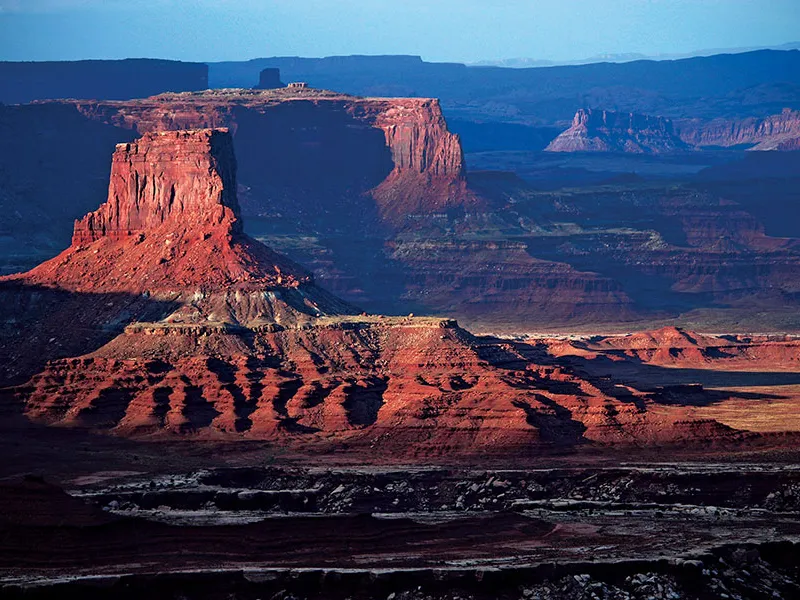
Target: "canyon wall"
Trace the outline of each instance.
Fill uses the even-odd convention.
[[[142,133],[154,131],[206,127],[228,127],[235,134],[243,156],[243,177],[271,189],[272,206],[255,204],[246,208],[260,215],[275,209],[274,202],[287,195],[286,187],[305,188],[308,197],[327,191],[327,195],[353,198],[366,194],[375,199],[380,219],[394,226],[403,226],[408,215],[436,213],[447,209],[476,207],[480,202],[467,191],[463,153],[458,137],[448,131],[439,102],[429,99],[361,99],[312,90],[284,90],[258,92],[225,91],[191,95],[171,95],[123,103],[75,103],[79,111],[90,119]],[[296,190],[286,210],[296,209]],[[308,213],[328,212],[320,207]]]
[[[800,111],[786,108],[781,113],[762,118],[753,117],[735,120],[722,118],[709,121],[691,120],[680,121],[676,124],[678,136],[687,143],[699,147],[710,146],[728,147],[742,145],[752,145],[754,150],[794,150],[800,148]]]
[[[579,109],[576,114],[571,126],[548,145],[545,151],[552,152],[618,152],[660,154],[686,149],[686,145],[676,136],[672,122],[668,119],[631,113],[622,113],[593,109]]]

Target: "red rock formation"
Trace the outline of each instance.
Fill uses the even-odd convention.
[[[224,130],[193,130],[147,134],[137,142],[119,145],[113,157],[108,199],[100,208],[75,223],[72,246],[57,257],[26,274],[5,280],[48,285],[84,292],[127,292],[131,293],[217,289],[224,285],[236,289],[295,288],[312,280],[302,268],[243,235],[236,195],[236,165],[230,135]]]
[[[792,337],[780,339],[776,337],[731,335],[725,336],[703,334],[669,326],[655,331],[605,337],[590,344],[591,348],[602,352],[611,351],[622,351],[626,356],[650,364],[693,368],[703,365],[721,370],[729,369],[734,370],[762,368],[773,371],[795,371],[800,363],[800,341]]]
[[[117,240],[143,234],[167,224],[171,230],[208,226],[229,228],[231,233],[241,233],[241,225],[237,219],[239,210],[235,186],[236,168],[231,139],[226,130],[201,130],[147,134],[138,142],[119,145],[112,159],[111,178],[107,202],[96,211],[89,214],[75,224],[73,245],[88,244],[104,237]]]
[[[630,113],[621,113],[591,109],[579,109],[576,114],[571,126],[548,145],[545,151],[554,152],[619,152],[657,154],[686,149],[686,145],[676,136],[672,122],[668,119]]]
[[[687,120],[676,122],[676,130],[681,139],[687,143],[698,147],[709,146],[727,147],[741,145],[752,145],[754,150],[775,150],[790,151],[800,147],[800,112],[785,108],[782,113],[763,118],[726,119],[722,118],[709,121]]]
[[[434,455],[513,454],[541,446],[572,446],[591,443],[630,444],[745,439],[742,433],[708,418],[698,419],[684,406],[664,407],[656,394],[627,385],[624,399],[606,377],[589,377],[535,345],[476,338],[449,319],[352,316],[354,309],[315,287],[308,275],[240,232],[230,136],[222,131],[152,133],[116,151],[108,204],[78,223],[75,244],[63,254],[28,273],[4,279],[22,296],[28,288],[32,301],[15,303],[41,323],[57,318],[45,344],[26,345],[2,331],[4,361],[29,364],[10,353],[38,350],[55,358],[36,370],[26,383],[0,391],[3,402],[21,404],[26,415],[37,422],[109,430],[123,436],[191,434],[206,437],[269,439],[300,453],[348,447],[405,459]],[[68,340],[81,334],[63,314],[38,301],[44,287],[69,292],[68,306],[84,314],[102,307],[102,320],[93,326],[106,331],[106,338],[77,358],[57,351]],[[150,320],[134,317],[132,297],[140,304],[160,300],[167,303],[161,314],[151,310]],[[113,328],[128,323],[119,335]]]
[[[279,109],[287,103],[297,103],[298,114],[310,108],[320,111],[329,111],[334,123],[336,115],[346,113],[353,121],[352,125],[379,129],[384,133],[386,146],[390,151],[394,168],[374,190],[364,190],[377,201],[380,216],[388,223],[399,226],[419,216],[439,213],[455,208],[470,210],[485,208],[485,202],[468,189],[462,150],[458,136],[449,132],[439,102],[433,99],[421,98],[382,99],[378,98],[356,98],[318,90],[304,90],[299,95],[282,90],[222,90],[193,94],[169,94],[131,102],[77,103],[79,110],[89,117],[103,122],[136,130],[140,133],[169,130],[211,127],[228,127],[235,134],[244,109],[269,116],[269,111]]]
[[[721,393],[688,383],[681,371],[675,371],[674,386],[654,385],[646,369],[636,371],[617,355],[620,339],[594,341],[589,352],[573,345],[571,350],[546,355],[524,344],[480,340],[446,320],[370,318],[322,322],[318,327],[256,333],[255,352],[244,345],[238,333],[206,327],[168,328],[158,324],[133,325],[110,343],[85,358],[54,361],[25,385],[6,391],[25,401],[27,416],[39,422],[108,430],[123,436],[190,434],[210,438],[274,440],[296,452],[314,452],[343,446],[407,460],[425,456],[512,455],[539,447],[584,444],[686,444],[745,441],[749,436],[705,415],[697,406],[730,400],[730,410],[747,411],[747,394]],[[689,351],[685,340],[704,338],[695,334],[663,330],[643,337],[655,340],[680,338],[683,365],[702,364]],[[665,345],[657,356],[640,347],[635,357],[655,365],[675,350]],[[579,374],[568,364],[581,354],[591,359],[613,357],[613,362],[586,362]],[[719,348],[743,344],[720,339]],[[616,368],[628,382],[615,378]]]
[[[385,101],[379,106],[370,106],[366,112],[371,113],[370,120],[385,133],[387,145],[391,150],[395,168],[386,180],[372,191],[383,217],[392,223],[399,224],[419,216],[442,213],[454,208],[469,210],[485,209],[486,203],[467,187],[463,152],[458,136],[449,132],[438,100],[399,99],[395,101]]]

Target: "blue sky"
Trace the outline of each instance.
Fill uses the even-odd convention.
[[[672,54],[711,48],[765,46],[800,40],[800,0],[342,0],[0,0],[0,60],[56,60],[97,58],[156,57],[202,61],[239,60],[267,56],[319,56],[353,54],[415,54],[432,61],[469,61],[521,57],[556,60],[580,59],[606,53]]]

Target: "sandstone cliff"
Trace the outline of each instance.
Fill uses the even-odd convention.
[[[245,164],[251,183],[257,177],[271,176],[262,186],[283,210],[292,210],[297,203],[297,188],[305,186],[310,205],[314,195],[347,196],[331,200],[341,202],[342,210],[350,210],[359,196],[372,198],[379,217],[386,224],[397,227],[415,223],[415,217],[440,213],[449,209],[476,210],[486,205],[467,186],[462,147],[459,138],[448,130],[439,102],[431,99],[403,98],[394,99],[358,98],[313,89],[299,90],[276,89],[272,90],[224,90],[193,94],[171,94],[132,102],[77,103],[78,109],[89,118],[140,133],[209,127],[228,127],[248,152],[257,145],[259,155],[267,160]],[[274,212],[277,206],[265,204],[263,199],[247,208],[257,214]],[[279,188],[288,175],[292,175],[293,193]],[[321,206],[308,212],[305,218],[314,218],[325,209]]]
[[[449,132],[438,100],[401,99],[396,101],[385,101],[373,106],[365,107],[364,115],[374,125],[384,131],[387,146],[391,149],[394,168],[391,174],[370,193],[378,201],[381,217],[400,226],[410,217],[446,212],[451,209],[474,210],[486,207],[486,203],[467,187],[466,174],[463,152],[458,136]]]
[[[782,113],[763,118],[725,119],[715,119],[710,121],[690,120],[676,122],[677,133],[686,143],[698,146],[713,146],[726,147],[742,145],[752,145],[754,150],[779,150],[790,151],[800,148],[800,112],[785,108]]]
[[[100,209],[89,214],[75,224],[73,245],[91,243],[103,237],[120,239],[147,232],[171,222],[174,230],[206,225],[216,227],[225,224],[237,232],[241,232],[241,224],[237,219],[239,210],[235,188],[236,166],[231,139],[225,130],[184,131],[147,134],[137,142],[119,145],[113,155],[108,200]]]
[[[58,256],[26,273],[1,279],[6,283],[48,286],[81,293],[129,293],[171,299],[178,307],[171,319],[174,323],[210,319],[219,323],[292,322],[331,312],[356,310],[315,287],[310,273],[242,233],[236,189],[236,163],[231,136],[226,130],[187,130],[146,134],[136,142],[119,145],[114,153],[108,199],[100,208],[76,222],[72,245]]]
[[[622,113],[593,109],[579,109],[576,114],[571,126],[548,145],[545,151],[554,152],[617,152],[659,154],[686,149],[686,145],[676,135],[671,121],[665,118],[629,113]]]

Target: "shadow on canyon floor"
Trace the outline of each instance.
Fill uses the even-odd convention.
[[[159,321],[177,308],[178,303],[125,293],[81,293],[12,281],[0,282],[0,369],[0,388],[21,383],[40,370],[48,361],[61,358],[78,357],[96,350],[123,332],[128,324],[139,321]]]
[[[616,361],[604,356],[589,359],[582,357],[570,356],[557,359],[559,363],[569,365],[584,372],[591,377],[607,376],[621,383],[629,383],[645,391],[666,386],[682,386],[696,384],[704,387],[728,390],[735,388],[756,388],[800,385],[800,372],[776,371],[746,371],[715,369],[669,367],[647,364],[636,358],[627,357],[625,362]]]

